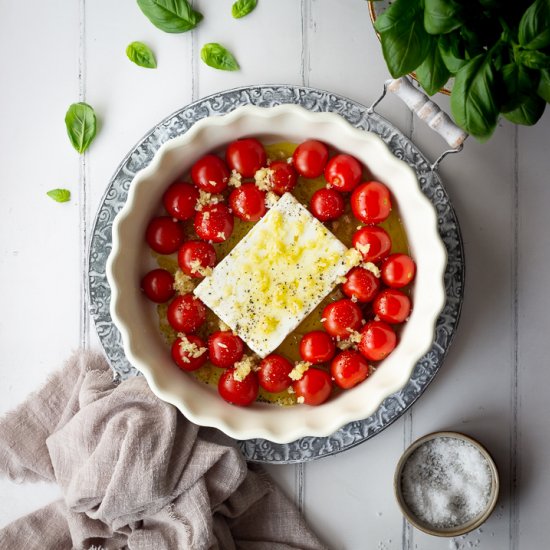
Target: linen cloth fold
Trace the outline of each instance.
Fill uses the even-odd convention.
[[[149,389],[144,377],[135,377],[116,385],[109,367],[100,355],[82,351],[76,354],[35,393],[17,408],[0,419],[0,472],[15,481],[50,480],[60,484],[64,498],[13,522],[0,530],[0,550],[86,549],[173,550],[177,549],[316,550],[326,548],[310,530],[296,508],[259,467],[247,464],[233,441],[217,430],[199,427],[186,420],[176,408],[158,399]]]

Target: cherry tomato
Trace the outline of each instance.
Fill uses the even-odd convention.
[[[196,187],[189,183],[183,182],[176,182],[169,186],[163,196],[163,204],[168,213],[174,218],[184,221],[192,218],[195,214],[195,206],[199,197],[199,192]]]
[[[218,388],[219,393],[223,399],[232,404],[239,406],[247,406],[254,402],[258,394],[259,386],[256,373],[251,372],[241,381],[234,379],[234,369],[226,369],[219,379]]]
[[[191,293],[177,296],[169,305],[167,311],[167,318],[170,325],[178,332],[193,333],[203,324],[206,319],[206,307],[202,302]]]
[[[328,334],[334,337],[347,338],[351,331],[357,331],[362,326],[361,322],[363,318],[362,312],[359,306],[355,303],[348,299],[341,299],[326,306],[323,311],[322,316],[324,327]]]
[[[346,281],[342,286],[343,293],[350,298],[355,297],[359,302],[364,303],[372,301],[381,288],[380,280],[370,271],[361,267],[354,267],[346,276]]]
[[[259,365],[258,377],[260,386],[269,392],[276,393],[286,390],[291,385],[292,381],[289,375],[295,366],[291,362],[281,355],[271,354],[264,358]]]
[[[241,360],[244,354],[244,344],[240,337],[234,334],[230,331],[218,331],[211,334],[208,339],[208,346],[210,359],[211,363],[218,367],[225,368],[232,367],[236,362]]]
[[[333,360],[330,368],[331,374],[336,384],[343,389],[348,389],[356,385],[366,379],[370,373],[370,369],[368,363],[365,359],[359,352],[352,350],[346,350],[337,355]]]
[[[143,278],[141,282],[141,288],[147,297],[151,300],[157,303],[162,303],[168,301],[173,296],[175,291],[173,287],[174,279],[172,275],[167,271],[159,268],[148,272]]]
[[[199,278],[205,275],[200,273],[201,268],[215,267],[217,261],[215,249],[211,244],[203,241],[193,240],[184,243],[180,248],[178,252],[178,265],[185,274],[189,276]]]
[[[285,161],[274,161],[268,167],[273,171],[272,176],[272,180],[273,184],[272,188],[275,193],[281,195],[292,190],[296,186],[298,175],[295,168],[292,165]]]
[[[263,217],[267,210],[265,203],[265,199],[266,193],[258,188],[254,183],[245,183],[232,191],[229,198],[229,202],[234,215],[243,220],[255,222]]]
[[[191,177],[196,186],[205,191],[211,193],[219,193],[227,188],[230,173],[226,165],[222,159],[215,155],[209,154],[198,160],[191,168]]]
[[[363,356],[372,361],[380,361],[390,354],[396,346],[397,338],[395,333],[389,325],[381,321],[370,321],[365,324],[361,333],[362,338],[359,344],[359,350]]]
[[[373,304],[373,309],[375,313],[381,320],[391,324],[403,323],[409,316],[411,309],[411,302],[409,297],[402,292],[396,289],[387,289],[378,294]]]
[[[329,154],[327,146],[322,142],[315,140],[307,140],[299,145],[294,152],[293,157],[293,163],[296,170],[300,175],[306,178],[318,178],[323,172],[327,163]]]
[[[313,215],[321,221],[335,220],[343,214],[345,209],[345,202],[341,193],[333,189],[322,188],[316,191],[313,195],[310,202],[310,209]]]
[[[317,364],[328,361],[334,356],[336,349],[335,345],[330,335],[326,332],[318,330],[319,331],[312,331],[304,335],[301,339],[299,349],[302,359],[310,363]]]
[[[352,211],[356,218],[367,224],[376,224],[386,220],[392,209],[390,193],[387,187],[382,183],[375,181],[368,181],[360,184],[354,191],[351,197],[351,205]]]
[[[182,338],[177,338],[172,345],[171,354],[174,361],[180,368],[186,371],[192,371],[196,370],[205,364],[208,358],[207,348],[203,340],[194,335],[187,335],[186,338],[191,344],[195,344],[196,347],[200,349],[204,349],[203,353],[197,357],[193,357],[189,352],[183,350],[182,345]]]
[[[161,216],[151,220],[146,230],[146,241],[153,250],[161,254],[171,254],[177,251],[184,239],[184,231],[182,225],[178,222],[167,216]]]
[[[362,167],[359,161],[350,155],[344,154],[339,154],[330,159],[325,169],[324,174],[326,181],[332,186],[340,191],[349,192],[353,190],[358,185],[362,175]]]
[[[295,393],[298,398],[303,398],[302,402],[308,405],[320,405],[329,398],[332,391],[332,382],[329,373],[318,368],[310,367],[304,374],[300,380],[296,381],[292,385]]]
[[[371,262],[375,263],[385,258],[390,253],[392,245],[391,239],[389,235],[383,228],[376,226],[365,226],[356,231],[352,239],[353,246],[360,251],[365,262]]]
[[[212,204],[204,206],[202,210],[197,213],[194,220],[194,230],[201,239],[218,243],[226,240],[232,235],[234,224],[233,216],[228,207],[224,204],[220,203],[218,204]]]
[[[267,158],[265,150],[263,146],[257,139],[251,138],[245,138],[230,143],[226,151],[226,161],[230,168],[237,171],[246,178],[255,176],[256,171],[265,166],[266,166]]]
[[[382,279],[387,286],[394,288],[401,288],[412,282],[415,276],[416,268],[414,261],[408,255],[402,254],[392,254],[382,263],[381,273]]]

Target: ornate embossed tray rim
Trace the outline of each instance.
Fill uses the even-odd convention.
[[[464,275],[464,258],[459,226],[451,204],[437,174],[423,155],[402,133],[373,111],[342,96],[321,90],[301,86],[268,85],[238,88],[215,94],[197,101],[170,115],[145,135],[124,159],[117,169],[101,202],[92,231],[88,263],[88,276],[91,313],[101,342],[112,368],[120,379],[138,374],[124,356],[120,335],[112,322],[109,311],[110,291],[106,280],[105,266],[111,247],[111,228],[113,219],[125,202],[130,184],[135,174],[149,163],[157,150],[166,141],[185,132],[197,121],[207,116],[224,114],[241,105],[250,104],[268,107],[284,103],[295,103],[313,111],[328,111],[337,113],[357,128],[374,132],[382,138],[396,156],[404,160],[416,171],[422,190],[433,204],[438,215],[439,231],[448,253],[448,263],[445,276],[447,300],[445,307],[437,322],[434,344],[417,364],[407,385],[401,390],[386,399],[375,413],[366,419],[348,424],[327,438],[306,437],[288,444],[278,444],[265,440],[248,440],[239,442],[245,456],[249,461],[275,463],[292,463],[312,460],[340,452],[363,442],[377,434],[396,420],[419,398],[441,366],[453,338],[459,319],[463,295]]]

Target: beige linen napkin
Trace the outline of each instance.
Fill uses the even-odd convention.
[[[258,466],[248,465],[234,442],[217,430],[198,427],[185,419],[174,407],[159,400],[149,389],[143,377],[131,378],[115,386],[109,367],[101,356],[81,351],[23,404],[0,420],[0,472],[17,481],[50,480],[60,484],[64,498],[10,524],[0,531],[0,548],[9,550],[120,549],[140,550],[205,549],[314,550],[325,548],[306,525],[296,508]]]

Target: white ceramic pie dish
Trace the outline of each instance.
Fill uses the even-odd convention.
[[[107,276],[111,290],[110,315],[121,334],[126,357],[146,378],[153,392],[162,399],[174,405],[190,420],[200,425],[216,427],[236,439],[264,438],[277,443],[287,443],[306,436],[328,436],[349,422],[365,418],[373,413],[384,399],[404,386],[410,377],[415,364],[429,348],[432,342],[437,318],[445,303],[444,274],[446,263],[446,251],[437,231],[437,216],[429,200],[422,194],[414,172],[408,165],[394,156],[378,136],[356,129],[339,116],[331,113],[314,113],[295,105],[282,105],[271,108],[243,106],[226,115],[201,119],[185,134],[164,144],[147,167],[136,175],[130,187],[127,202],[114,220],[112,234],[112,250],[107,263]],[[265,142],[287,141],[298,143],[308,138],[315,138],[356,157],[369,168],[375,178],[386,184],[390,189],[406,230],[412,255],[417,263],[417,273],[413,288],[413,310],[401,333],[398,346],[367,381],[317,407],[304,406],[284,407],[260,403],[244,408],[232,406],[220,398],[215,388],[198,381],[175,366],[170,355],[170,349],[160,335],[155,307],[140,293],[140,279],[147,270],[156,267],[144,238],[145,229],[150,219],[158,213],[163,192],[179,175],[186,172],[199,157],[244,136],[254,136]]]

